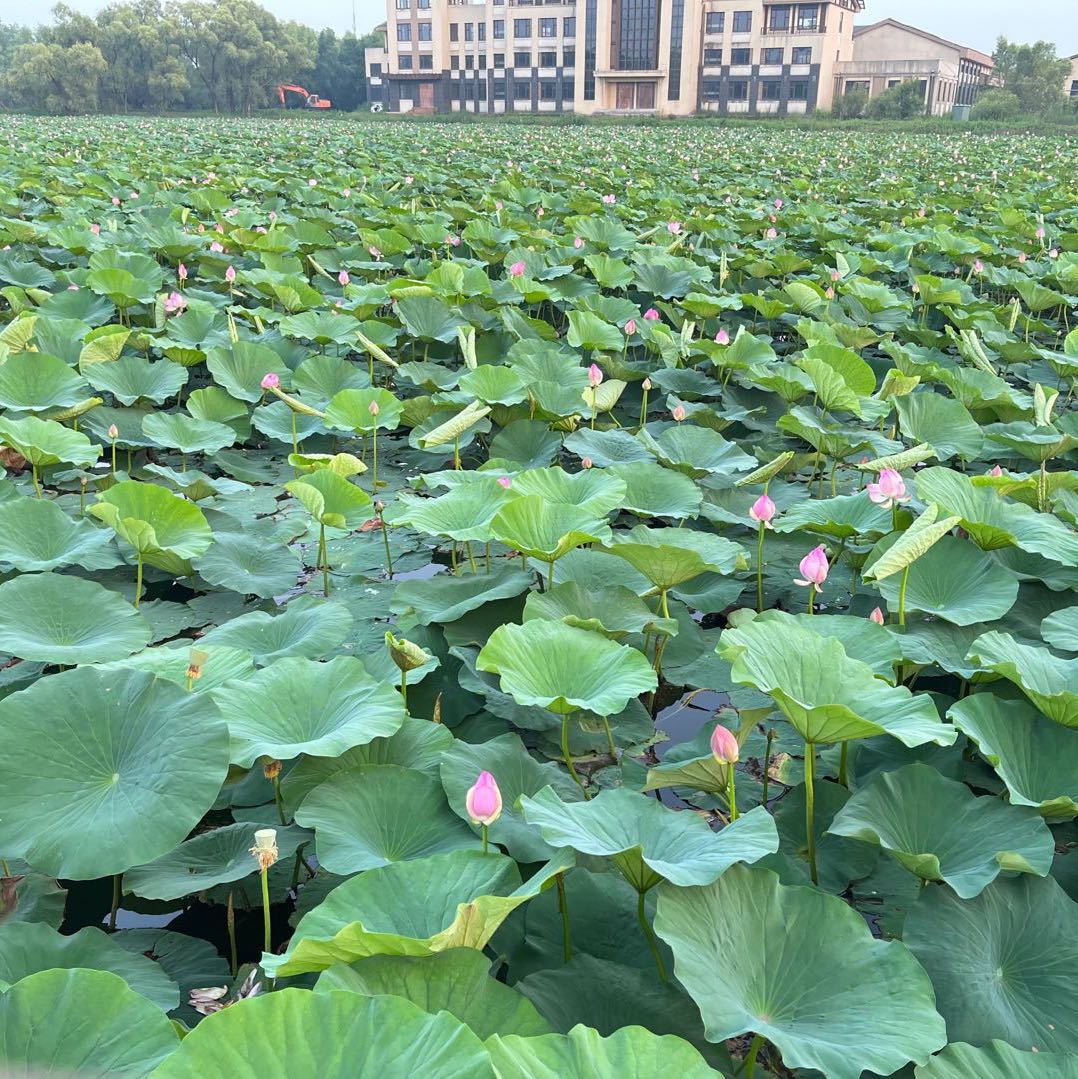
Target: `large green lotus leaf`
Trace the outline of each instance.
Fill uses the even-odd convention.
[[[250,851],[254,843],[254,832],[260,825],[252,823],[235,823],[201,833],[187,840],[154,861],[134,867],[123,874],[124,891],[148,899],[169,901],[210,889],[219,884],[241,880],[257,871],[257,864]],[[267,818],[266,827],[275,827],[281,860],[287,863],[301,844],[311,841],[310,833],[295,827],[283,827]]]
[[[52,420],[46,420],[31,416],[21,419],[0,416],[0,442],[13,448],[35,466],[39,468],[62,463],[91,466],[100,458],[101,446],[92,444],[86,436]]]
[[[324,427],[319,417],[293,411],[283,400],[273,400],[269,404],[257,407],[251,412],[251,422],[255,428],[269,438],[291,446],[294,423],[297,443],[302,443],[313,435],[319,433],[324,433]]]
[[[297,988],[251,998],[211,1015],[185,1037],[178,1050],[155,1071],[153,1079],[189,1079],[193,1076],[228,1076],[232,1079],[266,1079],[270,1076],[317,1077],[321,1079],[349,1079],[374,1074],[391,1079],[408,1079],[418,1075],[449,1079],[494,1079],[488,1053],[474,1032],[447,1012],[430,1015],[406,999],[390,996],[368,996],[347,992],[312,993]]]
[[[141,398],[160,404],[170,397],[177,395],[188,380],[188,373],[182,365],[168,361],[151,362],[137,355],[126,355],[116,361],[94,364],[86,372],[87,379],[94,390],[109,392],[124,406],[131,406]]]
[[[497,1074],[504,1079],[650,1079],[661,1074],[684,1076],[688,1079],[709,1079],[717,1074],[692,1045],[673,1035],[658,1035],[641,1026],[628,1026],[604,1038],[595,1030],[579,1024],[567,1034],[550,1034],[534,1037],[494,1035],[486,1043]]]
[[[32,974],[53,968],[73,969],[78,968],[108,971],[124,979],[133,990],[151,1001],[163,1011],[168,1011],[180,1004],[177,986],[156,963],[142,955],[134,955],[122,948],[100,929],[88,927],[66,937],[44,923],[8,922],[0,926],[0,981],[14,983]]]
[[[454,850],[477,848],[480,844],[470,828],[449,809],[440,783],[422,773],[395,765],[365,765],[334,774],[308,794],[295,815],[297,823],[315,830],[318,863],[331,872],[345,875]]]
[[[526,495],[513,499],[500,509],[491,522],[491,532],[496,539],[527,556],[549,562],[556,560],[574,548],[588,543],[609,541],[611,534],[608,524],[583,507],[549,502],[541,495]]]
[[[491,538],[491,520],[510,497],[498,484],[484,484],[459,485],[437,498],[427,498],[403,503],[399,501],[395,507],[385,515],[386,524],[405,525],[425,534],[450,538],[458,542],[487,541]]]
[[[124,480],[100,493],[98,502],[87,507],[89,513],[106,523],[147,562],[169,572],[187,575],[191,572],[188,561],[204,554],[212,542],[213,534],[204,514],[196,505],[156,484]]]
[[[962,517],[961,526],[973,541],[984,550],[996,550],[1015,546],[1066,566],[1078,566],[1078,533],[1052,514],[1040,513],[1022,503],[1011,501],[997,494],[991,486],[975,484],[971,478],[942,467],[932,467],[918,473],[916,481],[917,493],[923,501],[938,504],[945,513]]]
[[[0,995],[0,1064],[8,1075],[90,1079],[142,1079],[179,1047],[179,1035],[174,1025],[157,1006],[128,987],[123,978],[105,971],[84,969],[53,969],[30,975]]]
[[[673,949],[675,975],[700,1007],[709,1040],[720,1041],[755,1031],[779,1049],[786,1067],[817,1069],[831,1079],[857,1079],[866,1069],[887,1076],[909,1061],[922,1063],[947,1041],[943,1019],[935,1010],[931,983],[910,952],[900,942],[875,940],[862,917],[842,900],[807,887],[783,887],[774,872],[736,865],[707,887],[680,888],[664,883],[658,896],[655,930]]]
[[[620,713],[633,698],[656,689],[657,681],[654,670],[641,652],[585,630],[547,620],[532,620],[521,625],[503,624],[496,629],[478,655],[476,665],[479,670],[500,675],[502,688],[520,704],[547,708],[561,715],[585,709],[603,717]]]
[[[565,439],[565,447],[577,456],[590,458],[594,465],[603,468],[608,466],[635,462],[646,462],[654,464],[652,456],[642,445],[640,441],[626,431],[618,429],[604,431],[594,430],[584,427],[574,432]]]
[[[387,738],[379,738],[332,758],[304,757],[288,772],[281,785],[285,806],[294,813],[310,792],[335,774],[366,765],[392,764],[423,772],[432,777],[437,777],[442,753],[455,741],[450,731],[442,725],[423,720],[408,719],[395,734]]]
[[[895,681],[894,667],[903,657],[902,640],[885,626],[880,626],[868,619],[851,615],[832,614],[823,618],[800,613],[793,615],[777,610],[769,610],[759,617],[766,623],[795,624],[822,637],[838,639],[848,656],[870,666],[878,678],[891,683]]]
[[[525,400],[527,395],[524,381],[517,372],[508,367],[485,364],[477,368],[468,371],[461,376],[459,384],[462,391],[484,403],[510,405],[519,403]]]
[[[227,683],[212,695],[230,731],[232,762],[250,768],[262,755],[287,761],[301,754],[333,757],[373,739],[394,734],[407,716],[398,690],[371,677],[358,658],[341,656],[324,663],[300,657],[280,659],[247,679]]]
[[[295,586],[297,578],[302,571],[302,564],[298,555],[283,543],[269,543],[264,539],[237,533],[221,533],[215,536],[214,542],[196,564],[197,571],[208,583],[243,594],[267,598],[286,593]]]
[[[183,642],[179,645],[165,645],[149,648],[124,659],[97,665],[102,670],[132,669],[148,671],[157,677],[187,688],[191,654],[190,642]],[[200,639],[194,647],[203,654],[200,677],[191,684],[191,693],[206,693],[232,679],[249,677],[256,670],[250,653],[241,649],[212,645],[204,647]]]
[[[482,950],[505,918],[551,883],[554,875],[572,866],[571,856],[552,861],[522,885],[516,862],[499,854],[468,850],[456,850],[422,859],[398,862],[359,874],[340,884],[315,908],[301,918],[284,955],[262,955],[262,966],[269,974],[279,976],[324,970],[336,963],[348,963],[377,954],[424,956],[462,946]]]
[[[177,449],[184,454],[201,452],[211,454],[232,445],[236,440],[236,432],[229,425],[178,413],[155,412],[146,416],[142,425],[143,433],[158,446]]]
[[[527,621],[538,618],[561,621],[570,626],[597,632],[616,640],[629,634],[657,630],[670,634],[677,634],[677,622],[672,619],[664,619],[651,610],[635,591],[622,586],[602,587],[592,590],[574,581],[566,581],[545,592],[530,592],[525,602],[523,618]]]
[[[984,433],[961,401],[927,390],[896,396],[894,400],[900,429],[912,442],[930,445],[941,461],[956,456],[971,462],[979,456],[984,446]]]
[[[501,790],[503,809],[501,817],[488,828],[491,842],[504,846],[512,857],[522,863],[545,861],[555,856],[554,850],[541,838],[536,827],[527,823],[518,807],[518,798],[534,794],[546,787],[554,788],[564,800],[574,801],[581,797],[580,789],[564,770],[552,763],[540,763],[527,750],[516,734],[506,733],[478,745],[456,739],[441,755],[440,775],[451,809],[464,820],[470,819],[465,804],[467,792],[482,771],[490,771]]]
[[[615,463],[605,470],[622,481],[627,485],[621,508],[642,518],[661,517],[681,520],[698,516],[703,497],[698,486],[688,477],[652,461],[634,461],[630,463]]]
[[[491,601],[510,599],[526,591],[533,582],[533,574],[511,566],[503,566],[489,574],[463,573],[458,576],[443,573],[430,578],[404,581],[399,584],[393,594],[391,609],[398,613],[410,612],[422,626],[433,623],[450,624]]]
[[[0,733],[7,748],[0,762],[0,847],[7,856],[23,856],[34,867],[57,877],[91,879],[114,874],[161,856],[181,842],[215,801],[227,769],[229,733],[210,701],[142,671],[79,668],[40,679],[29,688],[0,700]]]
[[[923,694],[915,696],[903,686],[890,686],[876,677],[869,665],[848,656],[838,639],[825,637],[798,624],[759,617],[738,628],[724,630],[716,651],[732,664],[732,680],[740,685],[750,685],[771,696],[807,743],[840,742],[887,733],[910,747],[930,742],[947,746],[955,741],[955,731],[941,722],[931,698]]]
[[[493,977],[490,960],[474,949],[462,948],[420,957],[383,955],[370,957],[349,965],[337,964],[320,974],[315,987],[316,992],[344,991],[369,996],[403,997],[429,1013],[448,1012],[471,1029],[482,1040],[494,1034],[532,1036],[548,1033],[553,1029],[524,995]]]
[[[89,396],[89,386],[61,359],[55,356],[36,352],[25,351],[9,356],[0,367],[0,408],[16,411],[35,412],[74,405]]]
[[[289,657],[319,658],[339,646],[347,637],[354,621],[347,607],[333,600],[300,597],[290,603],[278,615],[262,611],[252,611],[213,629],[200,640],[200,644],[226,646],[249,652],[261,667]]]
[[[1078,652],[1078,605],[1059,610],[1048,616],[1041,622],[1041,635],[1043,640],[1052,647],[1062,651],[1073,652]],[[0,558],[4,557],[0,551]]]
[[[375,387],[358,389],[345,389],[335,394],[326,407],[324,424],[327,428],[357,432],[372,432],[379,428],[393,429],[398,426],[403,406],[401,401],[386,389]]]
[[[522,796],[519,803],[527,822],[538,826],[545,840],[555,847],[570,847],[583,854],[611,857],[634,886],[641,892],[665,879],[682,886],[708,884],[736,862],[753,862],[778,850],[778,837],[772,816],[759,806],[716,833],[697,815],[672,811],[655,798],[650,798],[624,788],[606,789],[590,801],[565,803],[552,788],[545,788],[533,797]]]
[[[53,569],[64,565],[77,564],[91,570],[110,568],[120,563],[116,553],[108,549],[112,538],[108,531],[93,527],[87,521],[73,519],[53,502],[44,499],[16,498],[0,505],[0,562],[7,563],[24,573]]]
[[[983,1046],[975,1047],[963,1042],[952,1043],[915,1070],[915,1079],[1078,1079],[1078,1056],[1036,1051],[1023,1052],[1002,1041],[992,1041]]]
[[[628,532],[615,534],[613,542],[604,548],[609,553],[625,560],[646,577],[659,591],[665,591],[707,572],[728,574],[748,566],[742,546],[723,537],[686,528],[654,528],[639,524]]]
[[[657,438],[653,438],[645,428],[638,436],[641,442],[663,464],[693,479],[698,479],[710,474],[727,476],[757,468],[757,460],[709,428],[685,424],[675,424],[666,428]]]
[[[948,716],[958,729],[968,735],[1005,784],[1012,804],[1036,807],[1045,818],[1068,820],[1078,815],[1078,739],[1061,726],[1046,719],[1024,700],[1003,700],[991,693],[981,692],[963,698],[951,707]]]
[[[1048,649],[1026,643],[1007,633],[992,631],[979,636],[970,647],[969,658],[983,668],[993,671],[1017,685],[1043,714],[1065,727],[1078,727],[1078,664],[1058,657]]]
[[[621,504],[625,494],[625,485],[623,481],[602,469],[586,469],[572,475],[558,467],[531,469],[520,473],[512,478],[511,493],[523,496],[538,495],[548,502],[581,507],[593,517],[604,517]]]
[[[286,388],[291,385],[292,373],[276,351],[267,345],[238,339],[226,347],[216,347],[209,350],[206,357],[206,365],[215,382],[234,398],[252,403],[260,401],[264,393],[260,383],[266,374],[272,373],[278,376],[282,386]]]
[[[796,503],[776,518],[773,525],[775,531],[782,533],[800,530],[844,540],[871,534],[886,534],[892,529],[892,518],[889,511],[871,501],[866,492],[826,499],[805,499]]]
[[[374,516],[373,502],[369,494],[355,484],[331,469],[323,468],[307,474],[300,478],[284,484],[285,489],[296,497],[317,522],[331,527],[354,530]]]
[[[1019,584],[1015,575],[969,541],[945,535],[909,566],[905,600],[907,611],[921,611],[960,626],[1002,618],[1017,601]],[[877,587],[893,611],[898,608],[901,574],[895,573],[878,582]]]
[[[916,763],[876,776],[868,786],[856,791],[830,824],[830,833],[878,844],[915,875],[929,881],[945,881],[961,898],[974,898],[1004,870],[1045,876],[1051,867],[1054,851],[1053,836],[1038,814],[1026,807],[1009,805],[992,796],[975,797],[963,783],[950,780],[928,765]]]
[[[93,581],[51,573],[20,575],[0,585],[0,651],[25,659],[65,665],[108,661],[127,656],[143,648],[150,642],[152,631],[148,622],[118,594]]]
[[[949,1039],[981,1046],[997,1038],[1019,1048],[1073,1053],[1078,1050],[1078,1014],[1073,1005],[1078,986],[1078,907],[1052,877],[1040,878],[1025,875],[997,880],[973,900],[962,900],[946,888],[928,887],[906,915],[902,937],[932,979],[940,1012],[946,1020]]]

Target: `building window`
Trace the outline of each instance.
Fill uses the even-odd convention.
[[[710,34],[719,34],[723,33],[725,25],[725,11],[708,11],[705,16],[705,33]]]
[[[760,63],[763,65],[782,65],[784,57],[784,50],[781,48],[765,48],[761,50],[761,56]]]
[[[505,35],[505,19],[495,19],[492,23],[492,30],[493,38],[499,40],[504,39]]]
[[[432,23],[429,21],[422,21],[418,23],[418,41],[432,41]]]
[[[802,4],[797,7],[797,30],[802,31],[816,31],[819,27],[819,9],[817,4],[812,4],[806,5]]]
[[[459,70],[460,57],[457,55],[452,55],[450,58],[450,70]]]
[[[413,66],[411,55],[402,54],[398,58],[398,69],[401,71],[411,71]]]
[[[1076,80],[1071,83],[1070,92],[1070,96],[1074,98],[1078,98],[1078,80]]]
[[[496,100],[504,100],[506,96],[506,84],[504,79],[496,79],[493,84],[493,98]]]
[[[380,77],[382,73],[382,67],[381,63],[372,63],[370,66],[370,77]]]
[[[620,0],[620,17],[616,14],[618,34],[616,40],[617,54],[612,65],[620,70],[651,70],[658,67],[658,57],[659,0]],[[631,87],[635,84],[619,84]]]
[[[531,66],[531,52],[518,51],[514,53],[514,66],[519,68]]]
[[[728,87],[728,100],[735,101],[748,101],[748,80],[739,79],[730,81]]]
[[[429,10],[431,7],[431,0],[417,0],[417,8],[421,10]]]
[[[478,59],[478,66],[480,70],[486,70],[487,64],[487,58],[485,54],[481,54]]]
[[[732,48],[730,56],[730,63],[734,66],[744,66],[751,65],[751,49],[747,48]]]
[[[411,25],[408,23],[397,23],[397,40],[400,42],[410,42],[412,38],[411,31]]]
[[[870,90],[870,80],[846,80],[844,87],[844,94],[857,93],[863,93],[868,94]]]
[[[459,24],[455,23],[451,23],[449,29],[449,38],[451,42],[457,42],[459,39]]]
[[[558,97],[556,80],[541,80],[539,85],[540,95],[540,99],[546,101],[555,101]]]
[[[425,53],[419,55],[419,66],[420,70],[433,70],[433,56],[429,53]]]
[[[465,58],[465,66],[466,70],[472,70],[474,66],[474,55],[467,55]]]
[[[464,39],[466,42],[470,42],[474,40],[474,23],[470,22],[464,23]]]
[[[530,100],[531,96],[531,82],[523,80],[516,80],[514,83],[514,99],[518,101],[526,100]]]
[[[791,4],[773,5],[769,10],[769,21],[768,26],[769,32],[775,33],[789,31],[791,24]]]
[[[763,80],[760,85],[760,99],[766,101],[777,101],[781,99],[781,81],[777,80]]]
[[[732,32],[736,34],[746,33],[750,33],[752,29],[752,11],[734,11],[732,19]]]
[[[789,99],[792,101],[807,101],[808,97],[809,83],[804,80],[795,80],[790,83]]]
[[[811,47],[795,47],[792,51],[792,63],[796,65],[807,65],[812,63],[812,51]]]
[[[563,37],[569,39],[575,38],[576,30],[576,17],[567,17],[563,19]]]
[[[703,61],[706,66],[720,66],[722,63],[722,49],[718,48],[705,48]]]
[[[572,101],[575,95],[575,82],[573,78],[564,78],[562,84],[563,88],[563,92],[562,96],[564,101]]]
[[[532,34],[532,19],[514,19],[514,37],[519,38],[530,38]]]
[[[701,93],[703,100],[710,101],[720,100],[721,96],[721,79],[717,78],[703,78],[701,85]]]
[[[479,42],[486,42],[486,22],[480,22],[477,27],[477,37]]]
[[[461,87],[459,83],[455,81],[451,81],[449,87],[449,96],[450,100],[460,100],[461,95],[460,91]]]
[[[557,53],[552,51],[544,51],[539,53],[539,59],[538,66],[542,68],[548,68],[557,66]]]
[[[889,79],[887,83],[887,88],[892,89],[900,85],[903,80],[896,78],[892,79]]]
[[[505,53],[493,53],[493,66],[496,68],[505,68]]]
[[[563,56],[562,63],[563,67],[575,67],[575,48],[565,48],[563,51]]]
[[[409,10],[410,6],[410,0],[396,0],[396,9],[405,11]]]
[[[557,19],[550,17],[548,18],[541,18],[538,20],[539,26],[539,36],[542,38],[553,38],[557,36]]]

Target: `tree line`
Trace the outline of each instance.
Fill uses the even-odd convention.
[[[184,0],[166,5],[157,0],[134,0],[107,5],[95,16],[87,16],[60,4],[53,9],[53,24],[33,29],[0,23],[0,103],[2,107],[52,113],[197,111],[244,113],[276,103],[276,85],[296,82],[333,101],[334,107],[352,111],[365,100],[363,49],[382,42],[381,33],[337,36],[331,29],[317,31],[294,21],[281,21],[253,0]]]

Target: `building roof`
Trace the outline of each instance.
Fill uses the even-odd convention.
[[[922,29],[891,18],[887,18],[868,25],[855,26],[853,32],[855,37],[888,25],[917,35],[958,51],[962,57],[989,67],[994,67],[994,61],[992,57],[977,50],[959,44]]]

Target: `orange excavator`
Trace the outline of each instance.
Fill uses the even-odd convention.
[[[302,96],[303,100],[302,108],[319,110],[332,108],[332,104],[330,100],[322,98],[300,86],[283,84],[276,87],[277,95],[281,107],[286,107],[286,93],[294,93]]]

